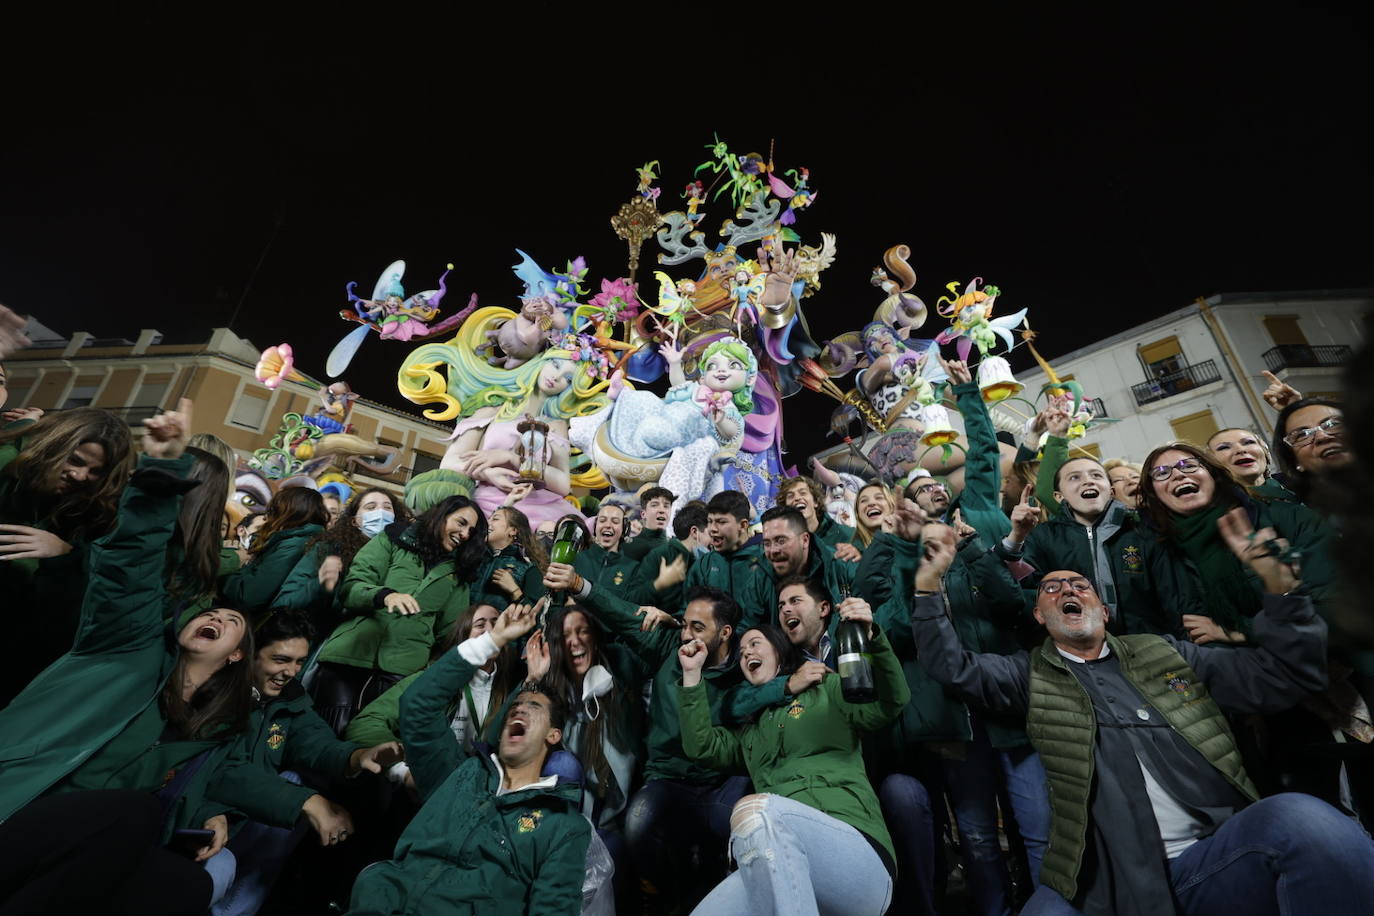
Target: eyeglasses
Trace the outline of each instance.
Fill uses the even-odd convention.
[[[1201,467],[1201,463],[1196,458],[1184,458],[1173,464],[1157,466],[1150,469],[1150,475],[1153,480],[1159,482],[1167,481],[1172,476],[1175,469],[1186,475],[1196,474]]]
[[[1093,587],[1090,581],[1083,576],[1063,578],[1048,578],[1041,581],[1038,591],[1043,594],[1053,595],[1059,593],[1066,584],[1077,593],[1087,593],[1092,591]]]
[[[928,483],[917,487],[913,491],[913,495],[920,495],[932,490],[937,490],[944,491],[944,486],[939,483]]]
[[[1343,417],[1339,415],[1333,415],[1312,427],[1304,427],[1296,430],[1283,437],[1283,441],[1291,447],[1296,448],[1310,444],[1315,438],[1319,430],[1333,436],[1343,432]]]

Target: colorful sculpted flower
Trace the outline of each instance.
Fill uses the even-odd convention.
[[[625,321],[633,319],[638,313],[638,297],[636,284],[626,278],[620,278],[609,280],[603,278],[601,282],[601,292],[592,298],[589,304],[615,319]]]
[[[287,342],[268,348],[263,351],[255,368],[255,378],[270,389],[276,389],[284,380],[305,381],[304,376],[294,370],[294,357],[292,348]]]

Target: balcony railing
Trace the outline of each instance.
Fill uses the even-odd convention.
[[[1314,346],[1303,344],[1277,345],[1263,353],[1263,359],[1268,370],[1275,372],[1287,368],[1322,367],[1338,367],[1348,362],[1353,349],[1347,345],[1326,345]]]
[[[1207,360],[1197,364],[1186,366],[1175,372],[1162,375],[1150,381],[1132,385],[1132,391],[1138,406],[1162,400],[1198,387],[1221,380],[1221,375],[1213,360]]]
[[[1099,418],[1109,417],[1109,414],[1101,397],[1087,400],[1086,404],[1091,410],[1094,417]]]

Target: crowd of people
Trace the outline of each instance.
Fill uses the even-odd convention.
[[[190,402],[146,421],[141,437],[101,409],[5,412],[0,430],[0,575],[10,634],[0,705],[0,914],[108,912],[597,913],[1280,913],[1362,913],[1374,908],[1373,639],[1337,558],[1344,531],[1339,488],[1356,461],[1340,402],[1304,396],[1275,378],[1265,397],[1279,413],[1274,430],[1222,429],[1204,443],[1166,442],[1139,458],[1101,462],[1072,448],[1068,409],[1051,404],[1030,423],[1015,462],[1006,463],[968,367],[947,363],[969,442],[958,484],[917,469],[907,481],[870,480],[857,494],[851,528],[827,515],[827,493],[809,477],[790,478],[760,518],[743,493],[727,490],[672,511],[677,495],[657,485],[536,526],[517,508],[524,484],[493,509],[461,493],[406,501],[381,488],[330,501],[308,487],[281,488],[264,511],[232,526],[223,518],[234,453],[212,436],[197,435]],[[554,533],[572,522],[585,544],[570,563],[550,561]],[[839,671],[871,666],[872,699],[846,694]],[[865,636],[862,656],[843,640]]]

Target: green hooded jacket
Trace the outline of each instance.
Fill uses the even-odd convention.
[[[431,649],[469,604],[469,584],[458,580],[453,559],[445,559],[427,570],[417,550],[415,523],[392,525],[359,550],[340,589],[340,602],[346,613],[353,615],[338,626],[319,652],[319,660],[405,676],[426,667]],[[413,596],[422,610],[414,615],[388,613],[383,604],[385,596],[393,591]]]

